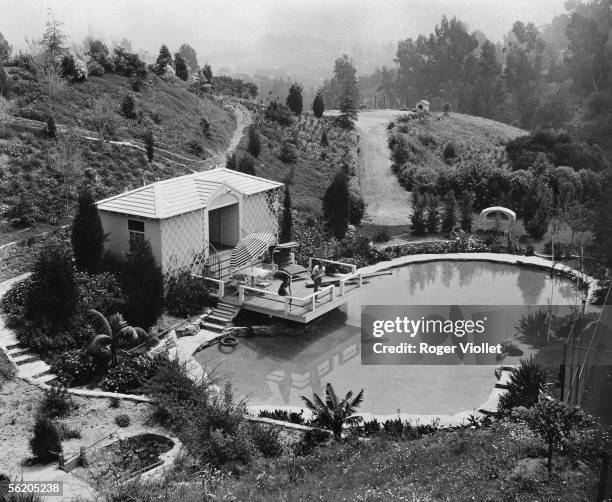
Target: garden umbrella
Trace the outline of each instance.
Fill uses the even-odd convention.
[[[230,259],[230,267],[232,270],[236,270],[251,262],[255,259],[263,255],[276,240],[272,234],[268,233],[253,233],[241,240],[232,251]]]

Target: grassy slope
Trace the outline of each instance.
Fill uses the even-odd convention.
[[[525,427],[518,424],[501,423],[481,430],[466,429],[456,432],[441,432],[418,440],[398,442],[374,439],[366,443],[331,446],[296,462],[305,468],[304,478],[294,482],[288,479],[287,461],[274,462],[259,471],[251,472],[231,484],[228,489],[240,500],[262,502],[271,500],[286,501],[313,501],[317,500],[336,501],[354,500],[391,501],[475,500],[480,501],[547,501],[557,500],[588,501],[594,499],[596,484],[595,470],[577,469],[568,458],[556,457],[554,475],[549,481],[545,473],[536,480],[520,475],[514,480],[510,475],[521,459],[545,456],[545,448]]]
[[[57,122],[86,128],[96,102],[115,111],[119,126],[116,135],[117,139],[140,139],[145,128],[149,126],[153,127],[157,145],[182,155],[193,157],[186,149],[186,142],[195,138],[205,151],[204,156],[223,151],[229,144],[235,125],[234,115],[211,99],[200,99],[187,91],[185,83],[179,81],[169,84],[155,76],[151,76],[148,90],[133,94],[137,102],[136,109],[142,116],[136,120],[128,120],[118,114],[122,99],[130,91],[128,78],[110,74],[103,77],[93,77],[86,83],[65,86],[57,96],[54,112]],[[16,130],[7,134],[5,139],[0,139],[0,146],[19,146],[23,151],[7,151],[9,155],[0,153],[0,201],[10,206],[17,202],[19,194],[24,193],[33,205],[35,218],[43,224],[52,219],[61,222],[66,220],[61,200],[61,177],[48,168],[46,158],[53,145],[52,141],[40,134]],[[84,168],[77,185],[88,184],[98,197],[103,197],[153,181],[188,173],[191,169],[163,160],[158,155],[150,166],[142,152],[124,147],[97,144],[82,141]],[[22,86],[22,91],[28,91],[20,98],[24,102],[31,100],[27,108],[42,114],[47,108],[34,88]],[[22,238],[20,234],[9,227],[7,221],[0,218],[0,243]],[[203,136],[199,122],[202,116],[210,121],[210,137]],[[152,117],[159,123],[154,123]]]
[[[297,210],[317,214],[321,206],[321,199],[336,173],[343,163],[348,164],[351,174],[357,174],[357,138],[355,133],[346,131],[334,126],[332,120],[327,117],[316,119],[311,116],[302,115],[291,126],[283,127],[258,117],[257,124],[262,137],[262,149],[256,163],[256,174],[271,179],[289,183],[292,197],[292,207]],[[296,163],[284,164],[279,157],[281,145],[285,138],[294,138],[297,134],[299,159]],[[248,135],[245,135],[238,148],[237,155],[239,156],[245,152],[248,144]],[[321,146],[321,137],[324,127],[327,131],[329,144],[325,147]],[[352,184],[358,183],[358,179],[352,178]]]

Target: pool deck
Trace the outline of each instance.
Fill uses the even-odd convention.
[[[294,281],[291,286],[291,296],[282,297],[277,294],[281,281],[276,279],[266,288],[242,288],[242,293],[234,288],[228,288],[221,300],[226,303],[239,306],[246,310],[301,323],[306,324],[335,309],[347,303],[351,295],[356,291],[365,286],[365,282],[358,277],[351,274],[327,276],[326,280],[336,280],[342,284],[325,286],[320,289],[318,294],[314,294],[314,289],[305,285],[311,283],[304,280]]]

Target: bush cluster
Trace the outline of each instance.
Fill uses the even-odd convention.
[[[210,303],[209,292],[205,282],[200,278],[194,277],[188,272],[183,272],[169,280],[166,296],[166,309],[171,315],[183,317],[200,314]]]
[[[133,392],[141,389],[147,379],[151,376],[153,368],[153,361],[150,357],[144,356],[140,356],[133,358],[127,358],[121,359],[117,365],[109,369],[108,373],[102,383],[102,387],[105,391],[123,393]]]

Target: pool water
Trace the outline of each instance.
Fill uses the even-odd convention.
[[[365,389],[365,401],[361,410],[373,415],[387,416],[399,413],[410,415],[453,415],[480,407],[490,397],[495,381],[493,367],[460,365],[434,366],[362,366],[360,356],[360,325],[361,305],[443,305],[447,304],[484,305],[546,305],[549,300],[554,304],[573,305],[580,301],[581,295],[571,282],[540,270],[485,262],[459,262],[446,261],[417,264],[393,269],[389,275],[372,278],[367,286],[353,295],[346,306],[329,314],[303,333],[298,327],[294,336],[258,337],[240,340],[240,344],[232,351],[216,346],[200,352],[195,358],[207,368],[215,368],[218,375],[229,378],[238,396],[248,396],[250,405],[269,408],[298,407],[303,405],[301,396],[311,397],[314,392],[323,395],[326,383],[331,382],[338,394]]]

